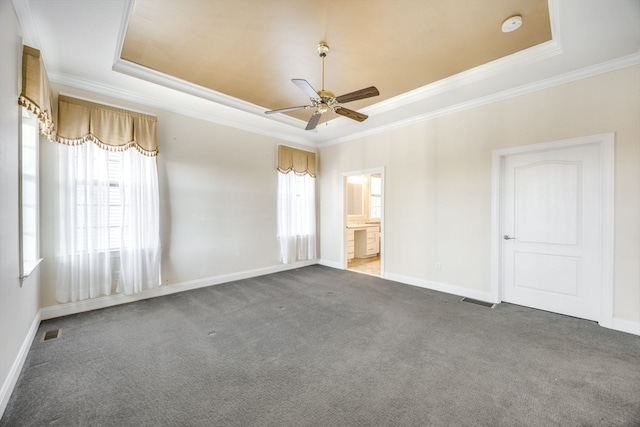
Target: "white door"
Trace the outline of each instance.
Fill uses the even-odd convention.
[[[600,166],[600,149],[598,145],[584,145],[537,152],[508,155],[504,161],[502,219],[502,252],[503,301],[591,320],[600,320],[600,297],[602,278],[602,172]]]

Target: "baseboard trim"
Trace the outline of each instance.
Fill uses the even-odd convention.
[[[132,295],[124,295],[120,294],[46,307],[41,309],[41,320],[45,320],[79,313],[147,299],[191,290],[259,276],[295,269],[311,265],[318,264],[318,260],[314,259],[290,264],[284,264],[221,275],[177,283],[162,286],[156,289]]]
[[[41,319],[41,314],[39,310],[33,320],[30,328],[25,338],[15,359],[7,377],[0,390],[0,419],[1,419],[14,389],[27,357],[29,351],[38,329]]]
[[[460,296],[487,302],[495,303],[499,303],[499,301],[495,301],[491,293],[492,292],[485,292],[448,284],[401,275],[391,273],[387,273],[383,276],[386,279],[410,285],[424,288],[441,292]]]
[[[344,267],[341,263],[324,259],[320,259],[317,263],[320,265],[329,267],[337,269],[344,269]]]
[[[614,318],[610,328],[615,330],[632,334],[640,336],[640,322],[636,322],[627,320]]]

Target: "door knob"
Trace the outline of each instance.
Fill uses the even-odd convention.
[[[506,240],[508,240],[517,239],[514,237],[510,237],[510,236],[506,234],[502,237]]]

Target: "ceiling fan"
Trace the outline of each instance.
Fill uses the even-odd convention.
[[[371,97],[380,95],[376,87],[372,86],[336,97],[333,93],[324,89],[324,60],[329,51],[329,46],[323,42],[318,45],[316,49],[322,61],[322,87],[320,91],[316,91],[305,79],[292,79],[292,82],[310,97],[311,105],[306,105],[266,111],[265,114],[283,113],[297,110],[315,108],[316,110],[309,120],[305,130],[311,130],[315,129],[322,115],[327,112],[331,111],[354,120],[361,122],[368,118],[368,116],[359,112],[342,107],[341,104]]]

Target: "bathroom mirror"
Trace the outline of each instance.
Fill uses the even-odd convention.
[[[364,216],[363,184],[357,183],[347,182],[347,216]]]

